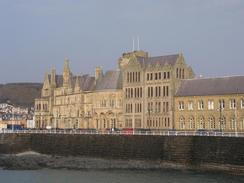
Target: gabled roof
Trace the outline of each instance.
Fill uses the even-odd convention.
[[[93,77],[88,75],[84,75],[79,77],[79,81],[80,87],[82,91],[90,91],[94,90],[95,86],[95,77]],[[73,87],[75,87],[75,85],[76,77],[73,77]]]
[[[120,71],[107,71],[104,76],[98,79],[96,83],[96,87],[95,90],[100,90],[117,89],[122,89],[122,76]]]
[[[152,65],[158,64],[164,66],[162,65],[168,64],[173,66],[174,65],[175,65],[179,56],[179,54],[176,54],[172,55],[159,56],[155,57],[137,57],[138,62],[143,66],[146,66],[151,64]]]
[[[244,94],[244,76],[231,76],[229,77],[212,78],[198,79],[193,79],[183,80],[177,92],[176,91],[176,96],[199,96],[216,95],[237,94]]]

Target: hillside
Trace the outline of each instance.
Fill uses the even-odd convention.
[[[10,83],[8,84],[0,84],[0,103],[4,103],[6,102],[10,103],[14,105],[26,107],[30,107],[34,106],[34,99],[40,97],[41,93],[42,84],[38,83]]]

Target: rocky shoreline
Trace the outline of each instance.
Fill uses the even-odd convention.
[[[244,175],[244,167],[242,166],[225,165],[213,164],[204,164],[196,166],[191,166],[182,164],[178,164],[170,162],[155,161],[133,160],[121,160],[107,159],[84,157],[76,157],[70,156],[66,157],[62,156],[55,156],[42,154],[30,151],[31,152],[27,152],[16,154],[0,154],[0,166],[2,169],[13,170],[36,170],[45,168],[54,169],[59,169],[82,170],[114,170],[118,169],[123,170],[161,170],[165,169],[184,170],[204,171],[215,172],[221,172],[242,175]]]

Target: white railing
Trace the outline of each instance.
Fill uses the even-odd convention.
[[[0,130],[0,133],[13,133],[28,134],[26,133],[33,134],[70,134],[74,135],[79,134],[101,135],[138,135],[136,136],[142,135],[161,136],[213,136],[232,137],[244,137],[244,132],[225,132],[205,131],[111,131],[91,130],[13,130],[3,129],[5,130]]]

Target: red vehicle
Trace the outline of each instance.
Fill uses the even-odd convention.
[[[130,135],[133,134],[134,130],[133,128],[123,128],[122,130],[122,134],[126,135]]]

